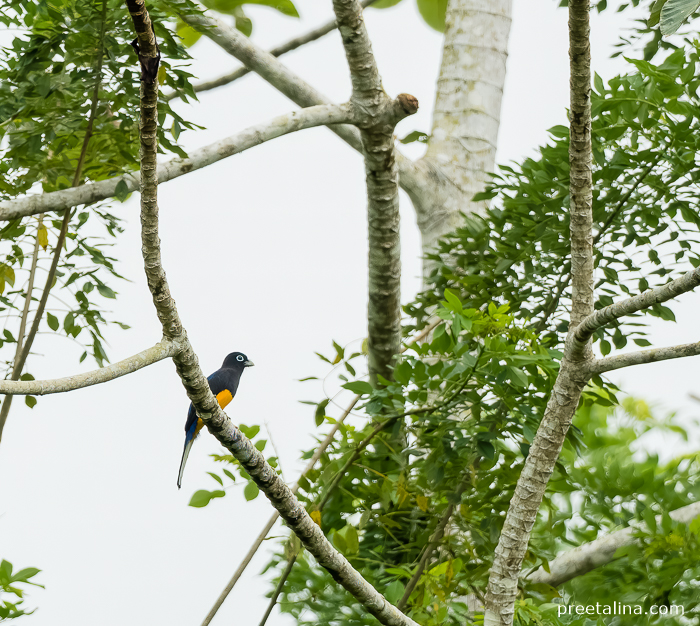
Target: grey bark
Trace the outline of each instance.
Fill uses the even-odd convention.
[[[334,31],[337,27],[337,21],[334,19],[317,28],[310,31],[304,35],[294,38],[281,45],[269,50],[270,54],[275,57],[279,57],[300,47],[317,40]],[[249,68],[244,66],[214,79],[196,84],[193,87],[195,93],[199,93],[211,90],[230,84],[251,72]],[[378,0],[362,0],[361,5],[364,9]],[[175,92],[165,96],[167,100],[171,100],[180,96],[180,92]]]
[[[513,623],[518,582],[529,540],[547,484],[560,453],[583,389],[589,378],[585,365],[594,358],[588,341],[582,341],[575,351],[571,341],[567,342],[559,373],[539,427],[520,476],[504,522],[490,573],[486,599],[485,626],[509,626]],[[571,90],[570,139],[570,208],[572,299],[569,338],[573,337],[581,321],[593,313],[592,196],[592,173],[590,86],[590,51],[589,0],[569,0],[569,17]]]
[[[176,158],[157,166],[158,183],[169,181],[289,133],[318,126],[352,121],[353,114],[350,105],[326,104],[288,113],[277,117],[267,122],[250,127],[229,137],[193,151],[187,159]],[[25,196],[16,200],[0,202],[0,220],[12,220],[20,217],[67,209],[74,206],[91,203],[113,197],[119,184],[124,181],[128,192],[139,191],[141,176],[139,172],[135,172],[74,188],[41,194]]]
[[[175,355],[179,350],[178,344],[167,339],[163,339],[158,344],[139,353],[103,368],[81,374],[55,379],[24,381],[4,380],[0,381],[0,394],[25,395],[44,395],[67,392],[110,381],[132,373],[164,359]]]
[[[157,49],[149,16],[141,0],[126,0],[133,19],[141,49],[139,55],[142,66],[140,140],[142,190],[141,197],[142,249],[147,280],[165,337],[181,345],[181,350],[173,359],[184,387],[198,414],[212,434],[236,458],[299,538],[304,546],[340,585],[347,590],[373,615],[382,623],[391,626],[415,626],[415,622],[394,607],[352,567],[345,557],[334,548],[291,491],[255,447],[231,421],[221,409],[211,391],[181,322],[167,282],[161,259],[158,220],[156,160],[157,150]]]
[[[592,570],[605,565],[613,561],[617,552],[621,548],[632,545],[638,541],[635,535],[637,528],[633,527],[628,527],[602,536],[591,542],[575,548],[564,553],[549,562],[549,573],[541,567],[527,578],[528,582],[535,584],[543,583],[556,587],[574,578],[585,574]],[[672,519],[681,523],[688,524],[700,515],[700,501],[673,511],[669,514]],[[657,515],[657,523],[661,523],[662,517]]]

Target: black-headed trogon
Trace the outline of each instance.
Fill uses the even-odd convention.
[[[209,386],[212,392],[216,397],[221,408],[225,408],[235,395],[244,369],[254,365],[245,354],[238,352],[233,352],[226,357],[221,368],[208,377]],[[186,436],[182,458],[180,466],[177,485],[180,488],[186,462],[193,443],[203,426],[203,421],[197,416],[194,406],[190,404],[185,428]]]

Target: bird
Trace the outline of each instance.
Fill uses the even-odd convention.
[[[240,378],[245,368],[255,365],[246,355],[240,352],[233,352],[226,356],[220,369],[210,375],[207,379],[212,392],[216,397],[219,404],[222,409],[228,405],[235,395],[239,384]],[[185,428],[186,438],[178,476],[177,487],[181,488],[182,478],[186,462],[193,443],[204,425],[203,421],[198,416],[193,405],[190,404]]]

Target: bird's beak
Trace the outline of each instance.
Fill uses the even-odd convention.
[[[254,362],[250,361],[251,360],[247,360],[244,362],[244,366],[246,367],[250,367],[255,365]]]

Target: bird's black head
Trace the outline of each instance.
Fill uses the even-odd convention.
[[[250,361],[246,355],[240,352],[233,352],[226,357],[223,363],[222,368],[228,368],[243,369],[243,368],[252,366],[255,364],[251,361]]]

